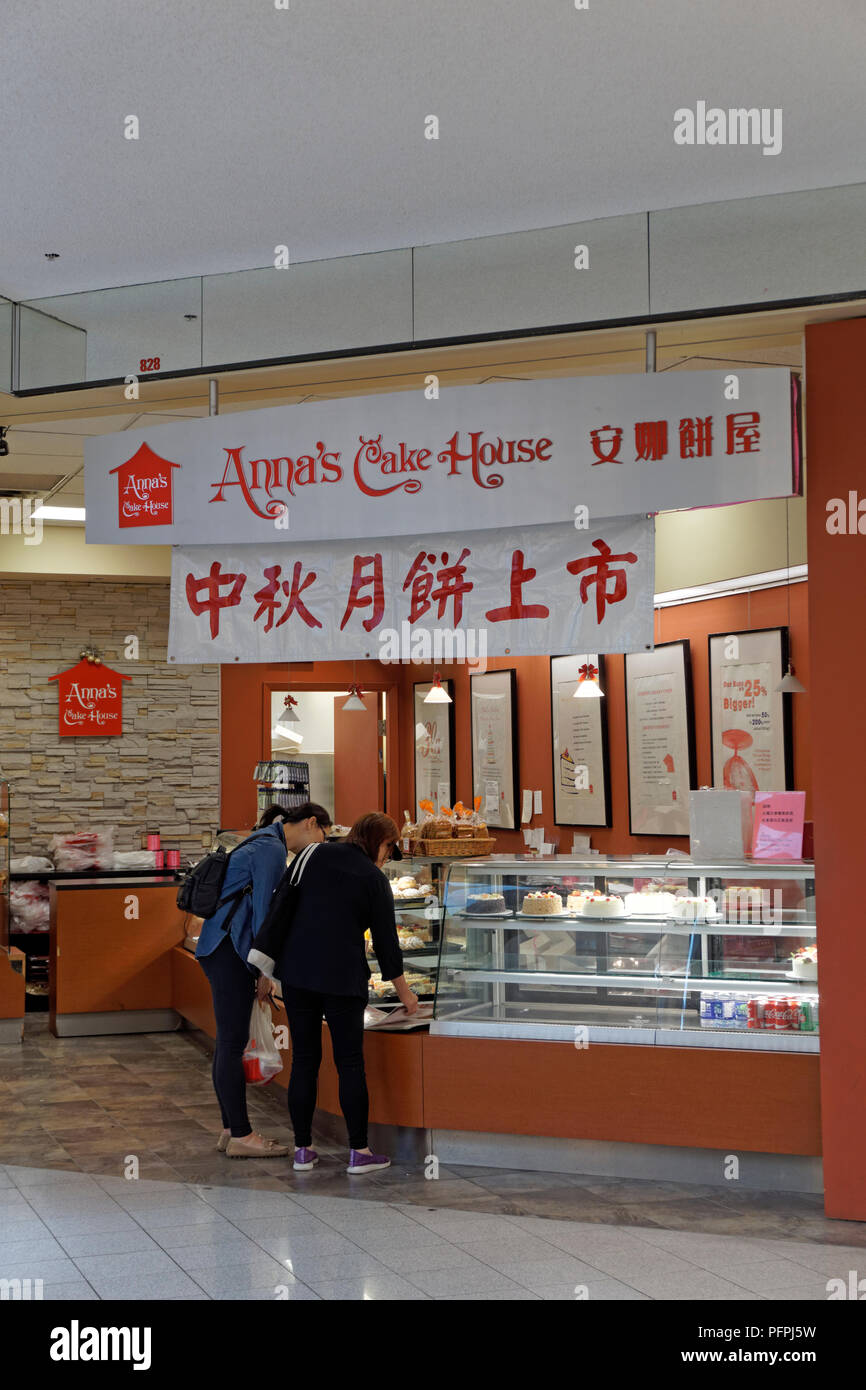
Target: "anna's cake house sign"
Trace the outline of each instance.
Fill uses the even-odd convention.
[[[58,682],[59,736],[121,736],[123,731],[122,682],[132,679],[94,661],[83,657],[75,666],[48,679]]]

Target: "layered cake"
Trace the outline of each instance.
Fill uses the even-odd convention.
[[[817,981],[817,947],[810,948],[802,948],[792,955],[793,975],[795,979],[807,981]]]
[[[673,915],[675,898],[672,893],[664,892],[643,890],[627,894],[625,898],[625,905],[627,913],[642,916],[656,916],[669,917]]]
[[[677,919],[696,922],[713,920],[719,915],[714,901],[708,897],[683,896],[674,899],[672,916]]]
[[[561,895],[552,891],[539,891],[529,892],[523,899],[522,912],[529,915],[561,915],[563,911],[563,903]]]
[[[606,918],[620,918],[626,916],[626,910],[623,900],[619,896],[597,893],[593,893],[585,896],[582,907],[577,910],[583,917]]]
[[[474,915],[491,915],[502,914],[506,912],[506,902],[503,895],[491,893],[482,893],[477,895],[467,897],[466,906],[466,911]]]
[[[578,890],[568,894],[566,905],[568,912],[581,913],[583,908],[583,904],[586,899],[593,895],[593,890]]]

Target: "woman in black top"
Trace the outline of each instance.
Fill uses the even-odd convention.
[[[347,1124],[350,1149],[349,1173],[364,1173],[389,1167],[389,1157],[372,1154],[367,1142],[368,1097],[363,1060],[364,1012],[368,1002],[370,970],[366,960],[364,933],[369,929],[382,978],[390,980],[409,1015],[417,1011],[418,998],[406,985],[396,927],[392,889],[382,869],[400,836],[394,820],[380,813],[369,813],[356,821],[345,841],[318,845],[304,867],[297,904],[277,968],[291,1033],[292,1066],[288,1092],[288,1105],[295,1136],[294,1169],[309,1170],[319,1161],[310,1145],[322,1051],[322,1017],[327,1021],[339,1080],[340,1106]]]

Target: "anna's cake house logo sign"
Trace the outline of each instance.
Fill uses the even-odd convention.
[[[181,466],[165,459],[154,452],[144,441],[131,459],[109,471],[118,476],[118,524],[120,528],[170,525],[173,519],[172,470]]]
[[[123,691],[122,682],[132,679],[101,664],[94,664],[83,659],[75,666],[48,679],[58,682],[59,708],[59,736],[121,736],[123,730],[122,695]]]

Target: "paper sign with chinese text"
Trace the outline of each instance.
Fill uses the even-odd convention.
[[[169,659],[180,662],[264,662],[368,657],[388,661],[467,661],[479,668],[479,657],[588,650],[611,652],[643,650],[653,644],[654,522],[641,517],[606,521],[584,532],[569,524],[418,537],[264,547],[194,547],[173,549]]]

